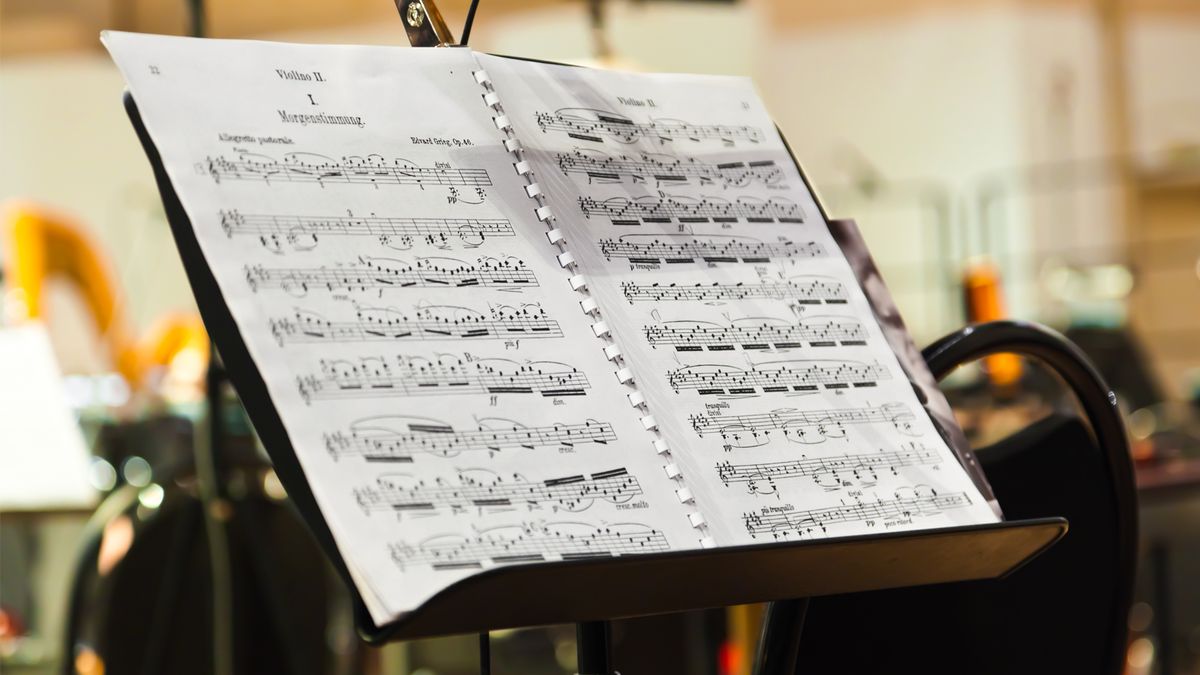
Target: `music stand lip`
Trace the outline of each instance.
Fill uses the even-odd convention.
[[[1042,518],[945,528],[546,563],[520,564],[487,569],[441,590],[418,608],[383,626],[375,626],[362,604],[355,602],[360,637],[371,644],[488,630],[644,616],[797,597],[806,597],[949,582],[1002,578],[1012,573],[1065,536],[1069,525],[1064,518]]]

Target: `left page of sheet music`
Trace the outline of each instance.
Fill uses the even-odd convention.
[[[425,50],[379,47],[308,46],[105,33],[104,40],[129,85],[236,322],[265,382],[325,518],[376,622],[392,619],[457,580],[494,565],[664,551],[698,546],[698,539],[654,452],[641,451],[645,438],[555,257],[473,75],[475,56],[466,49]]]

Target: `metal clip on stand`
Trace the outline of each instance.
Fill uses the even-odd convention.
[[[433,0],[394,0],[410,43],[412,47],[439,47],[458,45]]]

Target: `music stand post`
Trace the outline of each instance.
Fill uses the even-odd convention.
[[[369,644],[468,633],[481,633],[481,666],[487,672],[487,631],[575,622],[579,675],[611,675],[610,620],[776,600],[958,581],[998,578],[1012,572],[1063,537],[1069,524],[1058,517],[928,530],[762,544],[539,564],[521,564],[488,569],[443,589],[422,606],[383,626],[375,625],[357,593],[353,593],[359,634]],[[312,493],[285,428],[201,250],[196,236],[131,95],[125,94],[125,108],[149,160],[181,259],[210,338],[221,356],[226,377],[233,384],[288,495],[349,589],[356,588]],[[395,0],[414,46],[446,46],[454,43],[430,18],[441,19],[431,0]]]

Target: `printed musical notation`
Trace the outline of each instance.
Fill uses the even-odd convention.
[[[881,473],[898,476],[900,468],[912,466],[926,466],[940,464],[941,458],[937,452],[915,443],[901,450],[841,454],[824,457],[804,457],[799,459],[764,463],[740,463],[722,462],[715,464],[718,477],[725,486],[744,485],[749,494],[779,495],[778,482],[787,479],[808,478],[827,491],[855,485],[870,486],[877,484]]]
[[[775,260],[821,257],[825,255],[824,247],[814,242],[799,244],[785,240],[774,243],[768,243],[749,237],[730,235],[712,235],[701,237],[683,234],[662,234],[652,235],[630,234],[613,239],[600,239],[600,251],[607,259],[626,258],[631,264],[730,263],[765,263]]]
[[[394,415],[368,418],[354,421],[348,430],[324,435],[326,448],[335,459],[347,456],[358,456],[368,462],[391,463],[413,463],[415,455],[424,454],[447,458],[466,452],[486,452],[492,455],[507,450],[563,449],[590,444],[605,445],[618,440],[610,423],[590,419],[576,424],[554,424],[530,427],[510,419],[484,418],[477,421],[476,428],[461,430],[434,418]]]
[[[274,182],[316,183],[323,187],[327,184],[335,183],[373,185],[376,189],[381,185],[416,186],[421,189],[428,187],[457,187],[476,188],[482,198],[484,188],[493,185],[488,172],[481,168],[453,168],[448,162],[437,162],[431,167],[422,167],[411,161],[400,158],[389,161],[380,155],[352,156],[335,159],[315,153],[299,152],[287,153],[280,159],[257,153],[241,152],[234,159],[208,156],[200,168],[208,173],[216,183],[231,180],[260,180],[269,184]]]
[[[300,298],[315,289],[352,292],[379,289],[470,287],[480,286],[505,289],[513,289],[538,286],[538,280],[521,259],[510,256],[502,257],[484,256],[471,263],[448,257],[420,257],[413,263],[391,258],[360,256],[356,262],[329,267],[314,267],[276,268],[254,265],[245,267],[245,277],[252,290],[278,289]]]
[[[680,139],[698,142],[709,140],[717,140],[729,147],[740,141],[756,144],[762,142],[762,134],[759,129],[749,126],[733,126],[709,124],[691,124],[681,120],[665,119],[653,119],[647,123],[638,123],[623,115],[602,110],[583,108],[562,108],[553,113],[537,112],[536,122],[544,134],[551,131],[565,132],[569,137],[579,140],[602,143],[606,137],[625,144],[631,144],[642,138],[659,140],[662,144]]]
[[[393,359],[377,356],[360,358],[354,361],[344,359],[320,360],[320,375],[305,375],[297,378],[298,390],[305,402],[322,399],[357,398],[392,396],[427,396],[473,394],[538,394],[544,397],[583,396],[590,385],[585,374],[569,365],[552,361],[522,362],[500,358],[476,359],[454,355],[440,355],[432,359],[414,356],[399,356]]]
[[[624,504],[643,494],[639,481],[623,467],[587,475],[573,475],[539,481],[531,480],[520,474],[501,476],[488,469],[470,469],[457,471],[453,479],[438,477],[430,479],[404,474],[381,475],[372,486],[354,489],[354,496],[366,512],[383,511],[429,515],[448,512],[460,515],[474,509],[493,511],[511,511],[523,506],[529,509],[546,508],[576,512],[588,510],[596,501]]]
[[[766,413],[743,415],[715,415],[699,414],[690,416],[689,421],[700,438],[716,433],[728,446],[742,448],[758,447],[771,442],[774,432],[780,432],[784,440],[804,444],[820,443],[830,438],[841,438],[846,436],[846,426],[853,425],[886,424],[907,435],[915,435],[914,426],[916,418],[904,403],[893,402],[877,406],[817,410],[779,409]]]
[[[866,344],[866,333],[858,319],[835,317],[808,317],[797,323],[784,319],[758,317],[738,319],[726,325],[713,322],[689,320],[671,321],[644,327],[643,332],[651,347],[669,346],[680,352],[725,351],[740,349],[747,351],[792,349],[806,347],[861,346]]]
[[[817,360],[793,360],[756,364],[746,368],[721,364],[704,364],[687,366],[667,373],[668,383],[676,393],[691,389],[701,395],[734,395],[814,391],[822,387],[832,390],[875,386],[878,381],[890,379],[890,374],[884,366],[851,361]]]
[[[443,249],[451,248],[455,238],[466,248],[478,247],[489,237],[513,237],[515,233],[510,222],[505,219],[437,218],[408,218],[371,216],[317,216],[244,214],[237,210],[220,210],[219,215],[222,228],[228,237],[241,236],[254,236],[264,248],[276,253],[282,253],[285,246],[297,251],[313,250],[324,237],[369,237],[377,239],[380,244],[401,250],[409,250],[418,239],[427,245]]]
[[[634,156],[621,155],[611,156],[599,151],[577,149],[569,153],[557,153],[557,162],[564,175],[578,174],[586,176],[589,182],[618,183],[627,179],[636,183],[648,183],[653,180],[658,186],[691,184],[702,185],[719,185],[725,188],[746,186],[756,182],[765,185],[776,185],[782,183],[784,172],[773,160],[742,162],[709,163],[693,158],[681,158],[659,153],[640,153]]]
[[[585,217],[600,216],[608,217],[615,226],[635,226],[645,223],[734,223],[738,222],[755,223],[805,223],[804,215],[799,205],[787,199],[774,197],[766,200],[750,197],[739,197],[733,202],[717,197],[697,197],[670,195],[660,192],[658,196],[624,197],[612,197],[601,201],[589,196],[580,197],[578,201],[581,211]]]
[[[751,537],[756,538],[760,535],[769,535],[775,540],[826,533],[829,525],[852,522],[863,522],[871,526],[879,525],[881,520],[885,526],[891,521],[907,521],[912,518],[939,514],[947,510],[969,506],[972,502],[965,492],[941,495],[927,485],[897,490],[893,499],[872,501],[858,501],[833,507],[804,510],[789,510],[779,507],[769,507],[757,512],[748,512],[743,515],[743,524]]]
[[[269,319],[270,330],[280,345],[291,343],[336,342],[462,340],[509,338],[533,339],[563,337],[558,321],[551,318],[538,303],[517,306],[493,305],[485,312],[468,307],[447,305],[426,305],[417,307],[411,316],[391,307],[358,307],[353,320],[345,321],[330,320],[313,311],[296,309],[292,317]]]
[[[669,545],[663,533],[642,523],[622,523],[597,526],[586,523],[556,523],[530,523],[492,528],[468,536],[456,535],[434,536],[417,544],[397,543],[390,547],[393,560],[399,565],[429,565],[436,569],[482,568],[487,563],[496,565],[619,556],[668,551]]]
[[[832,279],[816,277],[791,278],[784,282],[770,282],[755,284],[698,283],[689,285],[672,283],[668,284],[639,284],[631,282],[621,282],[621,290],[629,303],[645,302],[682,301],[711,302],[750,299],[776,299],[804,305],[829,304],[847,304],[848,295],[842,283]]]

